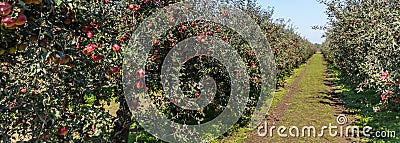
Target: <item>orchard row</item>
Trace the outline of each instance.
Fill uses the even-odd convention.
[[[130,126],[133,122],[122,89],[122,75],[121,71],[123,56],[132,33],[149,16],[158,9],[179,2],[174,0],[122,0],[118,1],[102,0],[75,0],[71,1],[53,0],[3,0],[0,4],[1,23],[0,30],[0,61],[2,69],[0,73],[0,138],[7,140],[24,140],[54,142],[73,141],[77,142],[88,141],[109,141],[120,142],[127,139]],[[179,24],[169,30],[170,34],[153,41],[153,49],[148,59],[148,67],[137,71],[133,76],[146,77],[146,83],[135,83],[136,88],[143,88],[145,84],[147,90],[157,91],[161,90],[158,73],[162,62],[169,50],[182,40],[191,37],[196,37],[200,42],[205,43],[211,42],[204,36],[213,36],[227,42],[243,51],[244,57],[250,60],[247,68],[258,69],[254,53],[246,48],[247,43],[236,33],[227,27],[208,21],[199,20]],[[229,0],[251,16],[260,26],[275,53],[279,81],[291,71],[309,58],[315,51],[313,45],[298,35],[283,23],[273,23],[271,18],[272,12],[260,8],[255,1],[239,0]],[[224,75],[219,79],[218,84],[221,89],[218,94],[223,99],[227,90],[228,76]],[[113,104],[112,100],[119,104],[119,108],[114,116],[105,110],[105,105]],[[168,115],[187,115],[186,111],[176,110],[171,111],[166,107],[160,105]],[[251,80],[253,84],[252,95],[257,93],[258,76],[252,73]],[[206,118],[195,112],[196,117],[180,116],[180,121],[192,121],[198,118]],[[210,70],[210,75],[223,74],[223,65],[215,64],[218,70]],[[209,113],[219,113],[223,108],[216,104],[224,102],[216,101]],[[198,78],[196,74],[186,74],[181,81],[189,83],[190,79]],[[183,88],[194,92],[197,99],[201,94],[192,86],[184,86]],[[188,65],[189,73],[198,73],[198,67],[190,67],[196,63]],[[205,59],[206,64],[219,63],[210,59]],[[169,102],[164,98],[156,96],[164,103]],[[148,23],[146,28],[152,28],[154,24]],[[175,21],[167,17],[166,21]],[[223,16],[230,16],[227,11]],[[250,101],[253,105],[257,101]]]
[[[378,104],[372,106],[386,109],[390,111],[399,111],[398,105],[399,99],[400,76],[399,71],[400,67],[398,63],[400,55],[399,49],[400,39],[400,25],[399,8],[400,2],[395,0],[384,0],[380,1],[347,1],[339,4],[339,2],[326,2],[331,18],[327,34],[327,40],[323,45],[323,51],[327,59],[335,65],[341,72],[341,74],[349,85],[356,91],[372,91],[376,93],[376,98],[382,101]]]

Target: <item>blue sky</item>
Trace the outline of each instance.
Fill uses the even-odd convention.
[[[297,27],[296,32],[300,33],[302,37],[306,37],[310,41],[313,43],[321,43],[325,40],[321,37],[325,31],[318,30],[314,30],[310,27],[317,25],[320,26],[325,24],[327,21],[327,17],[325,13],[325,6],[319,3],[315,0],[259,0],[258,2],[262,7],[266,9],[270,6],[270,7],[274,7],[274,12],[273,19],[282,18],[286,20],[290,19],[293,26]]]

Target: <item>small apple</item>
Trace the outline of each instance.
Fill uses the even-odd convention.
[[[93,38],[94,35],[92,31],[88,31],[87,34],[88,38]]]
[[[72,20],[70,18],[66,18],[65,20],[64,18],[64,24],[69,25],[71,24]]]
[[[8,67],[7,69],[7,66],[2,66],[2,70],[5,71],[7,71]]]
[[[12,16],[5,16],[7,17],[3,17],[1,21],[1,22],[5,27],[9,28],[15,26],[16,19],[11,17]]]
[[[195,95],[196,98],[199,98],[200,96],[199,92],[198,94],[197,92]]]
[[[100,61],[101,59],[101,55],[92,55],[91,58],[93,61]]]
[[[210,31],[209,30],[208,35],[213,35],[213,33],[214,32]]]
[[[143,78],[145,75],[145,71],[141,69],[136,71],[137,76],[140,76],[138,77]]]
[[[191,24],[192,27],[196,26],[196,25],[193,21]]]
[[[225,17],[229,16],[230,15],[226,12],[224,12],[223,15]]]
[[[50,135],[48,134],[45,135],[44,136],[43,134],[42,139],[46,140],[46,139],[50,138]]]
[[[113,51],[118,52],[116,51],[120,51],[121,48],[120,45],[116,44],[113,44],[112,47]]]
[[[182,26],[182,30],[187,30],[187,26],[183,25]]]
[[[135,7],[135,11],[138,12],[141,10],[141,9],[140,5],[138,5]]]
[[[26,93],[27,89],[26,91],[26,88],[22,88],[20,91],[20,93]]]
[[[152,23],[148,23],[147,27],[150,28],[154,25]]]
[[[253,77],[252,80],[256,83],[260,82],[259,81],[258,77]]]
[[[96,46],[93,44],[89,44],[86,48],[81,51],[86,55],[87,55],[91,54],[94,50]]]
[[[209,23],[206,23],[205,26],[207,28],[210,26]]]
[[[65,136],[68,132],[68,130],[64,127],[62,127],[58,129],[58,134],[62,136]]]
[[[172,17],[170,17],[169,20],[170,23],[173,23],[174,22],[174,18]]]
[[[221,28],[218,28],[217,27],[216,32],[220,33],[218,32],[221,32]]]
[[[135,5],[134,4],[130,4],[128,7],[129,10],[131,10],[135,9]]]
[[[154,40],[153,45],[154,46],[158,46],[159,42],[158,40]]]
[[[11,5],[7,2],[1,2],[0,5],[0,15],[2,16],[6,16],[10,14],[12,10],[12,5]]]
[[[142,84],[139,80],[136,84],[136,88],[140,89],[142,86]]]
[[[90,27],[88,26],[83,26],[82,29],[83,32],[87,32],[90,31]]]
[[[112,68],[110,68],[111,73],[113,73],[113,74],[118,72],[119,70],[119,69],[118,65],[114,65],[114,67]]]
[[[202,40],[202,37],[201,36],[197,36],[197,40],[200,41]]]
[[[225,37],[224,35],[222,38],[223,41],[226,41],[227,39],[226,35]]]

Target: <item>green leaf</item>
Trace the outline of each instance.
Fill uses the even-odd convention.
[[[57,6],[61,5],[62,1],[63,0],[55,0],[55,2]]]

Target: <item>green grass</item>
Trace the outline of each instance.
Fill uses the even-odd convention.
[[[220,137],[217,139],[211,142],[212,143],[222,142],[237,143],[245,142],[248,136],[249,132],[254,131],[247,127],[232,127],[224,137]],[[284,83],[286,83],[286,87],[290,87],[296,79],[303,71],[304,69],[307,65],[307,63],[303,63],[299,68],[294,69],[290,74],[284,78]],[[277,87],[277,89],[273,94],[273,100],[271,104],[270,109],[272,109],[278,103],[282,101],[288,91],[285,87]]]
[[[322,126],[328,126],[330,123],[335,124],[336,122],[335,112],[330,105],[330,101],[328,97],[329,89],[324,83],[325,78],[324,73],[323,63],[323,59],[321,54],[316,54],[309,60],[313,62],[309,66],[302,79],[300,79],[298,88],[295,92],[288,106],[288,108],[280,119],[279,124],[285,126],[285,127],[296,126],[300,128],[304,126],[314,126],[317,130],[318,134]],[[276,132],[274,132],[274,136],[270,137],[266,137],[266,142],[337,142],[337,138],[331,137],[326,132],[324,137],[287,137],[283,138],[278,136]]]

